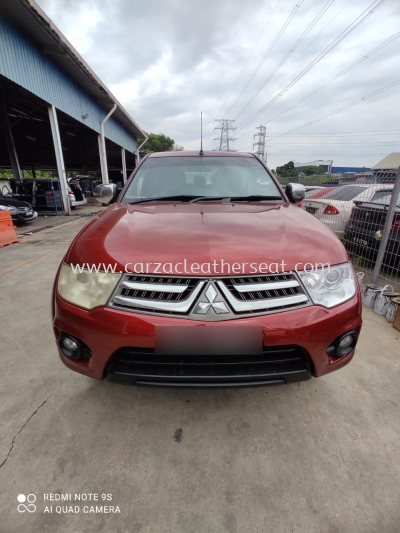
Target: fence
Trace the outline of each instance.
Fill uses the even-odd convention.
[[[390,284],[395,290],[400,290],[400,167],[397,172],[385,173],[365,182],[354,181],[311,188],[306,186],[306,197],[302,203],[302,208],[314,216],[336,233],[346,247],[357,270],[365,272],[364,280],[368,283]]]

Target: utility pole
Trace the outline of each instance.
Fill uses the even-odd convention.
[[[260,159],[266,163],[267,159],[267,155],[265,149],[266,127],[262,125],[260,125],[260,126],[256,128],[259,132],[254,134],[253,149],[257,148],[256,149],[255,153]]]
[[[396,209],[397,201],[400,191],[400,168],[399,166],[397,173],[391,196],[390,202],[386,214],[386,218],[384,226],[383,233],[380,243],[372,278],[372,283],[377,284],[378,282],[389,239],[390,235],[394,222],[394,217]]]
[[[215,121],[221,124],[214,129],[221,131],[220,137],[215,138],[214,140],[218,140],[220,143],[219,147],[214,151],[225,151],[232,152],[237,150],[231,148],[230,143],[233,143],[236,139],[230,136],[230,132],[234,133],[236,129],[231,126],[234,120],[222,119],[216,119]]]

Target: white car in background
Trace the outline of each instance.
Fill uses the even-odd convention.
[[[371,185],[353,183],[355,184],[343,185],[338,186],[319,199],[304,199],[301,208],[305,210],[318,219],[335,232],[338,237],[342,239],[346,227],[351,215],[351,212],[354,206],[354,202],[367,202],[373,197],[376,192],[392,190],[394,185],[378,184]]]

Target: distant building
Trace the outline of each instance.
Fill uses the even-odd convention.
[[[371,169],[368,167],[351,167],[343,166],[338,167],[334,166],[332,168],[332,172],[330,172],[334,174],[355,173],[367,172]]]
[[[330,174],[332,171],[332,166],[333,160],[315,160],[317,161],[313,161],[304,163],[294,163],[295,170],[304,171],[307,167],[312,166],[320,166],[325,169],[325,173]]]

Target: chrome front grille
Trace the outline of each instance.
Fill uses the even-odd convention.
[[[278,275],[232,278],[220,280],[216,282],[228,302],[236,313],[243,313],[256,312],[262,310],[267,311],[278,308],[283,309],[295,305],[304,304],[308,299],[301,286],[300,282],[294,274],[276,274]]]
[[[123,289],[121,293],[123,296],[130,297],[137,299],[152,300],[177,301],[186,299],[197,285],[198,281],[194,279],[178,278],[148,277],[140,276],[129,276],[122,281],[121,285]]]
[[[245,316],[250,316],[283,311],[310,305],[310,302],[296,274],[292,273],[269,275],[216,278],[200,278],[168,277],[145,275],[125,275],[120,282],[109,303],[109,307],[137,312],[183,317],[195,320],[210,321],[227,320]]]

